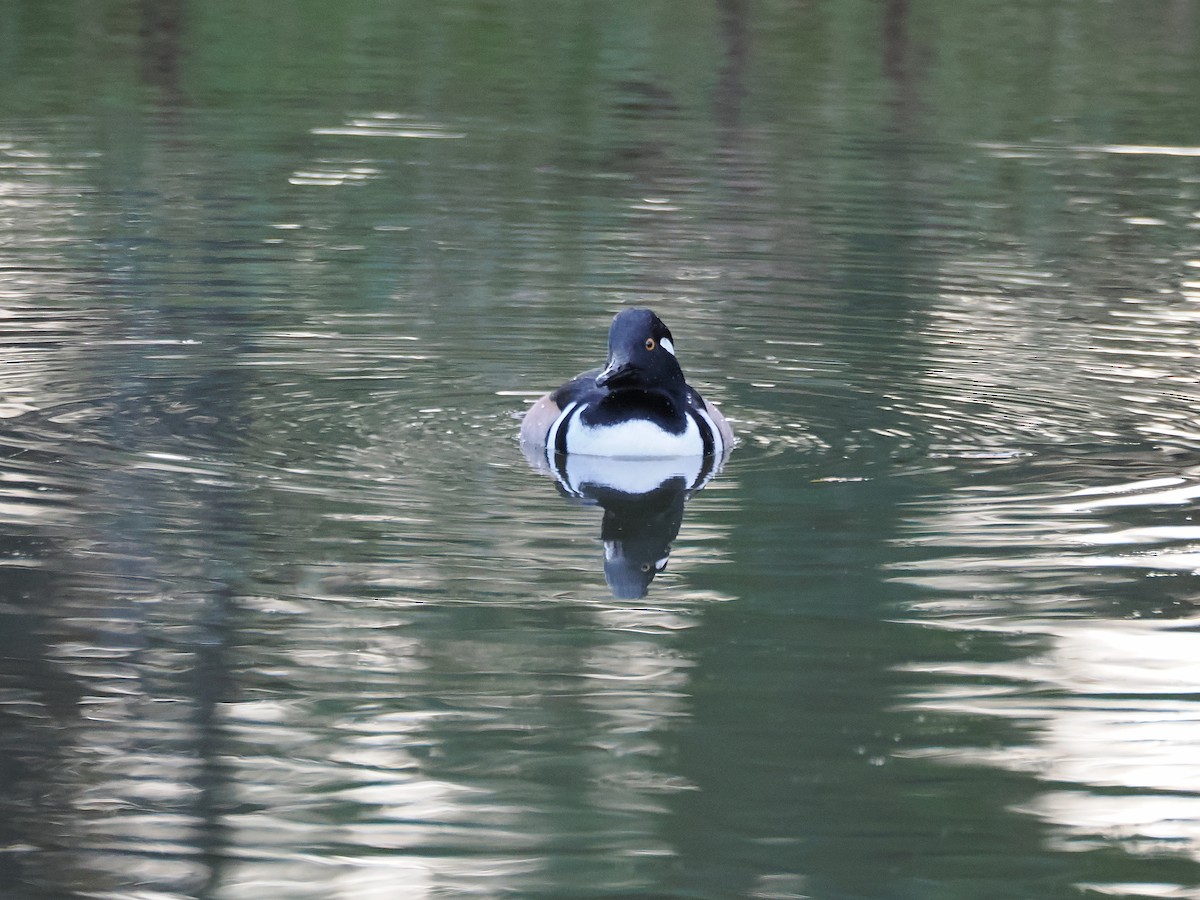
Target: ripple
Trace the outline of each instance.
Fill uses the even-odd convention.
[[[988,591],[1012,593],[1023,585],[1048,587],[1056,582],[1126,579],[1139,570],[1168,574],[1200,572],[1200,531],[1190,524],[1190,510],[1200,493],[1200,475],[1192,466],[1172,475],[1162,474],[1163,459],[1146,456],[1147,476],[1136,480],[1102,480],[1113,473],[1102,457],[1094,462],[1097,485],[1065,490],[1048,486],[1041,489],[1000,492],[988,485],[915,506],[899,540],[920,558],[888,565],[896,580],[944,593]]]
[[[327,160],[318,160],[311,168],[295,170],[289,177],[289,183],[300,186],[338,187],[348,185],[362,185],[381,176],[380,169],[364,160],[345,161]]]
[[[466,138],[466,133],[451,130],[439,123],[411,115],[393,112],[376,112],[370,114],[351,117],[343,125],[331,127],[319,127],[311,129],[311,134],[325,136],[336,136],[433,140],[454,140]]]
[[[1194,617],[1167,622],[1017,618],[992,619],[988,627],[1038,640],[1039,648],[1027,658],[1010,662],[916,665],[911,670],[932,677],[931,685],[909,699],[912,709],[947,717],[990,717],[1024,723],[1027,743],[1007,745],[1000,753],[989,747],[930,746],[908,754],[953,765],[981,765],[1034,776],[1041,786],[1033,798],[1018,805],[1016,811],[1040,819],[1050,829],[1052,846],[1066,852],[1086,852],[1117,844],[1134,855],[1200,857],[1200,767],[1192,750],[1200,733],[1200,697],[1197,692],[1200,637]],[[980,626],[965,619],[955,626],[973,630]]]

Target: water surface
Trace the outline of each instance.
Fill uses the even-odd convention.
[[[79,3],[10,3],[0,44],[0,641],[0,894],[15,898],[756,897],[760,898],[1200,897],[1200,724],[1196,573],[1200,568],[1197,320],[1200,316],[1200,73],[1195,4],[891,3],[387,4]],[[687,501],[667,565],[642,597],[615,598],[604,578],[603,511],[566,496],[522,458],[515,432],[527,401],[601,359],[610,317],[629,304],[651,305],[669,323],[687,376],[730,417],[741,441],[721,473]]]

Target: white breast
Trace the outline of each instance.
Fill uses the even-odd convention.
[[[647,459],[673,457],[701,456],[704,452],[704,440],[696,423],[690,415],[686,417],[686,429],[678,434],[673,434],[647,421],[635,420],[607,426],[589,426],[580,419],[578,403],[570,403],[552,426],[547,436],[547,453],[554,454],[560,430],[566,428],[566,449],[568,454],[628,459]],[[716,454],[722,453],[720,439],[713,427]]]

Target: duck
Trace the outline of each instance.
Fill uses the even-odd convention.
[[[523,448],[540,450],[550,462],[569,456],[603,457],[614,459],[652,459],[700,457],[724,460],[734,444],[734,434],[724,415],[687,382],[677,358],[674,337],[662,320],[649,308],[628,308],[615,315],[609,330],[607,360],[603,367],[586,371],[536,400],[522,418],[520,437]]]

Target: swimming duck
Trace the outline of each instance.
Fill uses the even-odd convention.
[[[723,458],[734,444],[733,432],[721,412],[687,383],[677,360],[673,338],[667,326],[650,309],[632,308],[619,312],[610,326],[606,366],[583,373],[537,400],[524,416],[521,428],[522,445],[543,448],[547,457],[574,455],[632,459],[699,456]]]

